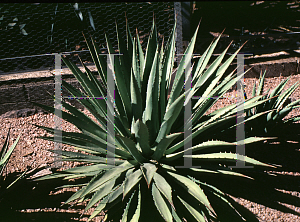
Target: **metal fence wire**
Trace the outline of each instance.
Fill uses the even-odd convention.
[[[104,33],[106,33],[115,47],[117,46],[116,21],[124,39],[126,36],[126,24],[125,13],[128,20],[132,35],[138,30],[142,42],[142,46],[145,48],[152,23],[154,14],[160,40],[162,40],[162,36],[168,36],[174,24],[174,2],[134,2],[128,3],[124,2],[116,3],[54,3],[50,4],[42,3],[28,3],[0,4],[0,40],[1,44],[0,63],[0,73],[13,72],[23,70],[54,67],[54,56],[48,56],[52,53],[69,52],[78,52],[71,55],[73,62],[79,63],[78,54],[83,61],[91,61],[91,60],[82,32],[88,37],[91,35],[101,48],[106,48],[105,43],[105,37]]]

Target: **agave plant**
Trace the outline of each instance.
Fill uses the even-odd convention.
[[[206,115],[207,111],[214,105],[219,97],[232,87],[241,76],[236,76],[233,72],[225,76],[225,72],[241,48],[220,65],[230,45],[206,68],[221,35],[211,43],[200,59],[194,61],[192,71],[192,89],[185,90],[185,72],[187,65],[186,59],[191,59],[199,26],[197,28],[186,51],[177,68],[174,81],[171,83],[171,75],[174,67],[175,47],[175,25],[166,44],[160,46],[154,21],[145,54],[140,43],[138,33],[134,39],[127,24],[127,45],[123,39],[117,26],[118,50],[123,55],[114,58],[115,80],[115,94],[114,121],[115,127],[113,133],[105,126],[110,120],[107,114],[109,107],[108,100],[90,98],[107,98],[110,92],[107,88],[108,75],[107,66],[98,46],[93,40],[86,41],[99,75],[94,76],[84,64],[85,74],[74,64],[66,58],[62,59],[70,69],[85,90],[81,91],[62,80],[62,85],[76,98],[91,97],[78,100],[98,121],[94,121],[82,112],[63,101],[62,106],[70,112],[62,111],[62,118],[76,126],[81,132],[62,132],[62,136],[56,135],[65,144],[71,145],[80,152],[62,151],[63,160],[81,162],[89,164],[61,171],[39,178],[41,180],[56,178],[72,179],[86,177],[91,179],[86,183],[65,186],[76,186],[81,188],[68,199],[64,204],[87,201],[85,211],[95,207],[89,221],[104,210],[106,221],[184,221],[199,221],[218,220],[218,215],[206,194],[210,194],[216,199],[230,208],[233,216],[242,217],[228,201],[228,196],[217,188],[204,182],[203,177],[208,174],[246,177],[248,176],[233,171],[227,164],[235,165],[238,154],[218,152],[224,148],[237,146],[237,142],[209,141],[207,135],[215,129],[224,127],[229,122],[236,118],[236,104],[226,107],[212,115]],[[184,113],[185,107],[194,96],[202,96],[197,101],[193,100],[192,117],[188,120],[192,127],[191,136],[184,136]],[[257,96],[246,101],[243,105],[246,111],[266,101]],[[246,164],[268,167],[272,166],[244,156]],[[109,56],[115,53],[110,40],[106,37]],[[267,139],[250,137],[243,142],[246,144]],[[55,113],[55,108],[33,103],[50,112]],[[54,135],[54,129],[36,125]],[[193,160],[193,166],[184,167],[184,162]],[[47,140],[54,141],[54,137],[38,137]],[[115,137],[113,143],[108,140],[108,136]],[[185,144],[190,142],[192,146],[186,149]],[[186,151],[192,151],[192,155],[187,155]],[[115,147],[114,153],[108,147]],[[114,157],[113,161],[106,156]]]
[[[274,130],[281,128],[283,124],[300,121],[300,115],[290,118],[283,120],[293,109],[300,107],[299,104],[300,100],[291,101],[289,98],[296,89],[298,88],[299,84],[298,82],[295,83],[284,92],[282,91],[290,78],[290,77],[284,80],[269,94],[270,88],[260,100],[267,99],[264,103],[260,104],[246,112],[246,119],[250,118],[255,115],[261,113],[262,115],[254,120],[250,121],[246,124],[246,132],[250,135],[265,135],[268,133],[274,132]],[[256,90],[256,83],[254,83],[252,93],[252,97],[259,96],[263,94],[264,88],[264,82],[266,70],[263,75],[261,71],[258,88]],[[244,94],[246,99],[247,97],[246,92]]]
[[[20,177],[15,180],[9,186],[5,187],[4,186],[4,181],[3,173],[10,158],[12,153],[17,145],[21,135],[21,132],[20,134],[14,143],[9,147],[10,136],[9,133],[10,129],[9,128],[8,133],[6,139],[0,151],[0,188],[3,189],[3,188],[7,189],[12,186],[15,182],[21,178],[22,177]],[[2,192],[0,196],[4,194]]]

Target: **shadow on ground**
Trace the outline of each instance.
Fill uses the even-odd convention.
[[[281,139],[277,144],[267,143],[257,143],[246,146],[246,155],[262,162],[272,164],[280,165],[283,167],[271,168],[257,167],[253,168],[233,169],[255,179],[253,180],[231,176],[227,176],[217,175],[209,176],[197,173],[196,177],[201,181],[214,186],[226,193],[235,197],[239,197],[285,213],[289,213],[300,216],[299,213],[279,203],[285,203],[296,207],[300,207],[300,198],[287,193],[283,193],[279,190],[293,191],[300,192],[300,150],[300,139],[299,135],[300,129],[300,124],[294,124],[282,131]],[[60,207],[60,205],[72,195],[72,192],[66,192],[56,195],[49,195],[51,191],[55,191],[55,188],[65,184],[67,182],[56,179],[36,182],[30,181],[23,181],[11,189],[3,198],[0,203],[0,208],[1,222],[28,221],[59,221],[73,221],[79,217],[79,213],[55,212],[38,212],[30,213],[18,212],[24,209],[37,209],[52,208],[67,209],[67,206]],[[236,220],[230,216],[229,211],[232,209],[220,204],[219,200],[208,192],[208,197],[217,214],[220,215],[219,220],[223,222],[227,222],[243,221],[237,217]],[[253,222],[258,221],[252,213],[245,207],[228,198],[228,200],[242,215],[248,221]],[[281,172],[294,172],[294,174],[284,174]],[[72,209],[80,209],[80,207],[73,206]],[[10,175],[10,177],[15,177],[15,175]],[[201,165],[196,163],[193,165]],[[296,171],[299,175],[295,175]],[[272,170],[272,172],[266,172]]]
[[[36,181],[22,180],[14,186],[9,189],[2,197],[0,204],[0,208],[1,222],[15,222],[13,221],[24,222],[30,221],[53,222],[53,221],[62,222],[74,221],[76,220],[71,218],[79,218],[79,213],[61,212],[55,212],[54,208],[62,210],[62,209],[67,210],[69,206],[59,206],[64,202],[74,193],[70,191],[54,195],[49,195],[51,191],[56,192],[55,188],[66,184],[66,181],[55,179],[57,180]],[[51,208],[53,212],[46,212],[40,210],[46,208]],[[32,209],[40,212],[35,212],[27,213],[26,209]],[[75,206],[71,209],[78,209],[80,208]],[[12,173],[9,177],[16,177]],[[25,209],[26,210],[23,212],[20,211]],[[11,178],[7,178],[8,180]]]
[[[285,213],[289,213],[300,216],[300,213],[299,213],[279,203],[283,203],[297,207],[300,207],[300,164],[300,124],[293,124],[279,131],[280,140],[278,139],[272,140],[268,143],[260,142],[246,146],[246,156],[251,157],[264,163],[280,165],[282,167],[272,168],[261,167],[247,168],[234,168],[233,170],[253,178],[254,180],[232,176],[207,176],[203,174],[203,177],[197,177],[202,179],[203,182],[213,185],[224,192],[235,197],[239,197]],[[246,221],[258,221],[257,219],[251,218],[251,214],[248,209],[232,201],[230,201],[243,216],[249,219]],[[223,208],[218,211],[225,216],[221,221],[236,221],[231,219],[230,220],[226,219],[226,213],[227,209]],[[280,190],[298,192],[293,195],[279,191]],[[225,151],[236,152],[234,147],[234,151],[229,149]]]

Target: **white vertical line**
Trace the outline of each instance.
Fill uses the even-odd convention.
[[[185,138],[184,147],[184,155],[192,155],[192,150],[190,149],[192,146],[192,123],[191,119],[192,115],[192,107],[191,98],[190,98],[185,107],[184,120],[184,140]],[[186,68],[185,71],[185,92],[191,89],[192,78],[191,77],[191,59],[186,56],[185,57]],[[191,168],[192,166],[192,158],[184,158],[184,164],[185,168]],[[190,138],[189,141],[185,139]]]
[[[192,114],[192,108],[191,97],[187,103],[185,101],[184,121],[184,155],[192,155],[192,150],[190,149],[192,146],[192,120],[191,122]],[[184,55],[184,61],[186,66],[185,71],[185,83],[184,88],[185,86],[185,92],[186,92],[192,88],[192,81],[191,72],[192,68],[191,63],[191,58]],[[176,168],[190,168],[195,167],[192,163],[192,158],[188,158],[184,157],[184,165],[182,166],[176,166]]]
[[[238,95],[236,103],[238,104],[241,103],[240,107],[237,104],[237,119],[236,136],[237,144],[236,149],[236,153],[237,157],[236,166],[230,166],[230,168],[251,168],[254,166],[245,166],[245,143],[244,145],[245,136],[244,123],[243,125],[244,119],[244,104],[245,100],[244,99],[243,88],[242,88],[244,84],[244,54],[240,53],[242,54],[237,54],[237,76],[242,75],[243,75],[237,82],[237,93]]]
[[[62,96],[62,91],[61,84],[62,86],[61,67],[61,54],[55,53],[55,102],[54,125],[55,123],[54,132],[54,148],[58,153],[55,155],[54,160],[55,160],[54,165],[55,168],[60,168],[62,164],[61,161],[62,157],[62,145],[61,147],[62,141],[62,120],[61,122],[62,114],[62,110],[61,112],[62,106],[61,102]]]
[[[245,158],[244,159],[245,152],[245,146],[244,141],[245,137],[244,124],[240,124],[244,122],[244,115],[243,117],[244,111],[244,104],[245,100],[244,99],[243,90],[244,76],[242,76],[237,82],[237,91],[238,95],[237,100],[237,104],[242,102],[242,104],[241,105],[237,107],[237,124],[238,124],[236,128],[237,148],[236,147],[237,155],[237,166],[245,166],[245,162],[244,164]],[[238,75],[244,75],[244,54],[237,54],[237,65],[238,63],[237,71]]]
[[[107,57],[107,109],[107,154],[106,156],[108,165],[115,165],[115,154],[114,156],[115,150],[115,140],[114,119],[114,106],[115,100],[114,96],[115,92],[114,71],[114,55],[108,54]],[[109,146],[109,144],[111,144],[114,146]]]

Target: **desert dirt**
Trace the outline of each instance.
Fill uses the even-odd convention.
[[[54,188],[63,184],[57,181],[34,182],[32,183],[26,181],[19,185],[9,191],[9,198],[3,200],[0,207],[1,217],[4,215],[4,221],[86,221],[90,212],[85,213],[81,219],[79,216],[83,211],[83,206],[75,207],[68,209],[68,206],[59,206],[77,189],[61,189],[55,190]],[[54,128],[54,115],[39,113],[31,116],[16,118],[0,118],[0,144],[3,144],[9,129],[11,134],[11,145],[21,132],[21,137],[17,146],[11,157],[6,169],[7,181],[27,169],[34,169],[40,166],[53,166],[52,162],[53,160],[52,153],[47,150],[54,148],[54,143],[36,138],[39,136],[52,136],[43,130],[32,125],[35,124]],[[283,144],[280,149],[274,143],[274,153],[279,156],[274,163],[286,166],[295,166],[295,168],[285,166],[284,170],[276,169],[276,171],[265,171],[269,174],[277,175],[279,185],[277,191],[290,196],[298,198],[286,202],[290,203],[284,205],[300,214],[300,185],[299,180],[300,170],[296,167],[299,162],[299,149],[297,141]],[[280,221],[284,222],[289,221],[300,221],[300,217],[286,212],[285,208],[277,209],[273,209],[274,205],[268,203],[268,201],[276,201],[266,194],[262,203],[258,203],[238,197],[232,196],[234,200],[256,215],[259,221]],[[211,110],[212,111],[236,102],[237,94],[237,90],[232,90],[224,95],[228,98],[220,98]],[[288,77],[274,77],[265,79],[265,90],[270,89],[271,91],[283,80]],[[245,90],[247,95],[251,96],[252,88],[254,83],[258,84],[258,78],[245,78]],[[80,131],[67,122],[62,119],[62,131]],[[280,153],[284,156],[283,146],[290,146],[285,149],[293,154],[286,160],[288,164],[281,160]],[[290,80],[285,87],[286,89],[296,82],[300,80],[300,73],[292,76]],[[300,99],[300,87],[290,96],[295,99]],[[80,163],[67,163],[62,164],[62,168],[70,168]],[[299,109],[291,112],[287,118],[294,116],[299,115]],[[62,145],[62,150],[73,150],[70,146],[66,145]],[[256,154],[262,155],[267,151],[255,150]],[[102,217],[100,216],[93,221],[101,221]],[[45,169],[43,173],[50,173],[49,169]],[[279,202],[284,203],[286,195]],[[83,112],[88,114],[87,109]],[[248,156],[252,157],[250,151]],[[294,130],[294,134],[299,134]]]

